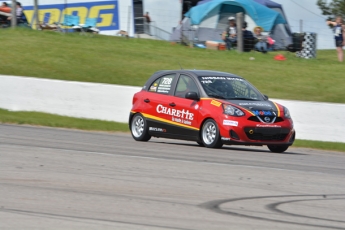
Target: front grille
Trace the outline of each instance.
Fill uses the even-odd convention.
[[[257,116],[252,116],[248,118],[248,120],[256,122],[261,122]],[[276,123],[284,121],[284,119],[280,117],[276,117],[276,119],[274,123]],[[261,120],[265,121],[264,120],[264,118],[267,116],[259,116]],[[273,118],[274,120],[274,116],[268,116],[272,122]]]
[[[244,130],[248,138],[252,140],[269,141],[281,141],[285,139],[286,139],[287,135],[289,134],[290,130],[285,128],[245,128]]]

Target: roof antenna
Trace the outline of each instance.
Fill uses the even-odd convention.
[[[178,63],[180,67],[182,71],[183,69],[180,63],[178,61]]]

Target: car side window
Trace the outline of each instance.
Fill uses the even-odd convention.
[[[189,92],[196,92],[199,96],[199,91],[197,86],[196,84],[191,77],[184,75],[180,75],[176,88],[174,96],[185,98],[186,93]]]
[[[166,75],[159,78],[154,81],[149,88],[148,92],[155,92],[161,94],[169,94],[170,90],[171,90],[173,81],[175,76],[177,75],[173,74],[169,74],[171,75]]]

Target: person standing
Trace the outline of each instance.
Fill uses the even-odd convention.
[[[150,15],[149,17],[149,12],[145,12],[147,13],[144,15],[145,20],[144,24],[145,22],[144,27],[145,33],[151,36],[150,26],[151,20]]]
[[[339,62],[343,62],[343,56],[344,58],[343,51],[343,47],[345,44],[345,25],[343,25],[343,21],[342,17],[338,16],[335,21],[336,22],[331,21],[327,21],[327,24],[333,26],[334,35],[335,43],[337,51],[338,58]]]
[[[223,33],[223,39],[226,44],[228,50],[230,50],[232,48],[233,44],[237,42],[237,33],[236,28],[235,17],[230,17],[228,18],[229,22],[229,25]]]

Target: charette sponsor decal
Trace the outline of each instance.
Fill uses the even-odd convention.
[[[169,115],[173,116],[172,117],[172,121],[188,125],[190,125],[193,123],[191,122],[194,118],[194,114],[190,112],[188,111],[190,110],[181,109],[183,110],[173,109],[169,108],[159,104],[156,109],[157,113],[161,113]]]
[[[238,125],[238,121],[228,120],[223,120],[223,125],[228,126],[233,126],[237,127]]]

